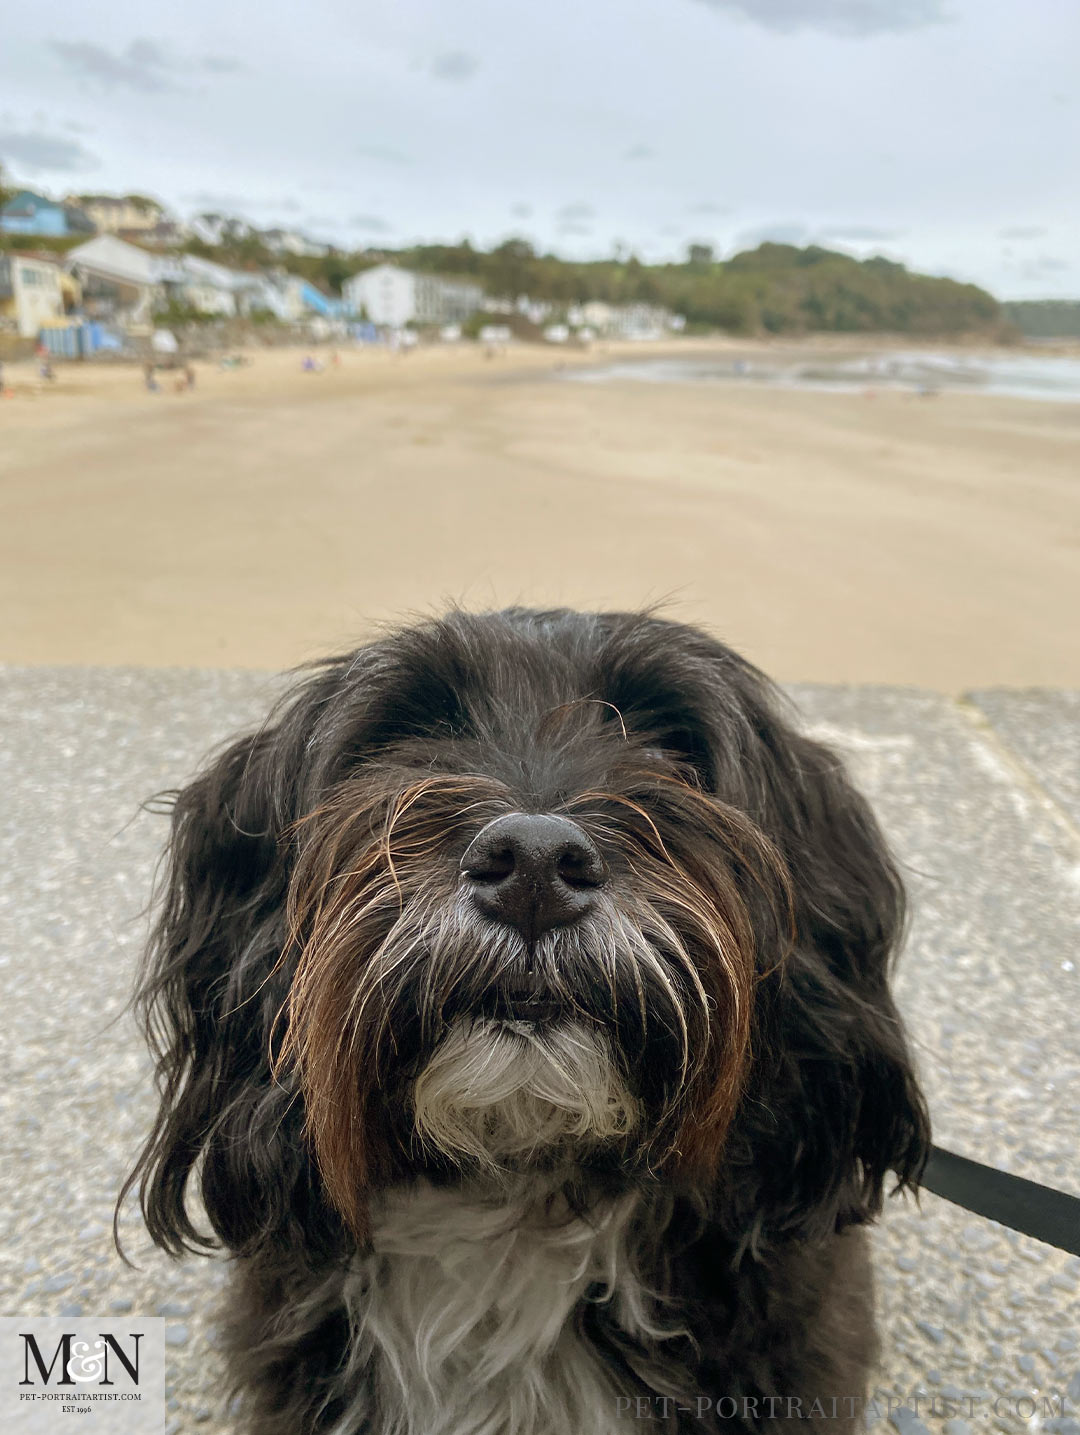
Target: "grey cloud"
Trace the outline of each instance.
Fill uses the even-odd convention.
[[[519,202],[512,205],[510,211],[511,215],[517,218],[527,219],[531,217],[533,213],[533,209],[531,205]]]
[[[654,152],[648,145],[642,144],[637,144],[627,149],[623,157],[626,161],[640,161],[650,159],[654,157]]]
[[[430,72],[436,78],[447,81],[460,82],[470,78],[479,67],[479,60],[473,55],[464,51],[448,51],[436,56],[431,63]]]
[[[385,234],[393,232],[394,226],[381,217],[365,214],[358,214],[352,216],[349,222],[351,227],[366,233]]]
[[[731,205],[723,205],[708,201],[704,201],[693,204],[688,207],[690,213],[706,216],[722,216],[730,214],[732,210]]]
[[[1046,274],[1065,272],[1072,269],[1072,263],[1068,260],[1058,257],[1044,255],[1027,265],[1025,273]]]
[[[593,233],[592,226],[572,221],[562,221],[557,226],[557,232],[562,235],[571,236],[587,236]]]
[[[191,58],[171,53],[157,41],[142,36],[132,41],[125,50],[114,53],[102,45],[86,41],[51,41],[50,47],[73,73],[108,90],[126,88],[145,93],[159,93],[177,89],[182,81],[201,74],[227,74],[243,68],[240,61],[227,56],[213,55]]]
[[[137,38],[130,43],[127,53],[128,59],[134,64],[160,68],[169,68],[171,63],[162,46],[153,40],[146,38]]]
[[[72,173],[94,168],[99,162],[96,157],[89,153],[78,141],[61,136],[44,133],[8,130],[0,132],[0,156],[4,161],[16,164],[29,170]]]
[[[564,205],[557,211],[556,218],[561,221],[571,222],[594,218],[596,213],[592,206],[586,203],[577,202]]]
[[[784,32],[811,29],[839,35],[859,37],[908,31],[941,22],[948,18],[943,0],[700,0],[714,9],[736,14],[773,31]]]
[[[1016,240],[1024,240],[1033,239],[1045,236],[1049,232],[1045,226],[1031,225],[1009,226],[998,231],[999,237],[1003,239]]]
[[[155,48],[147,42],[134,42],[124,54],[113,54],[100,45],[79,41],[53,41],[51,47],[70,70],[82,78],[96,82],[109,89],[125,87],[147,93],[159,92],[175,88],[173,80],[162,71],[155,54]]]

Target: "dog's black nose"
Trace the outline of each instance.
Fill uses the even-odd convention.
[[[530,941],[549,929],[574,923],[588,913],[595,904],[597,890],[605,883],[608,874],[598,849],[581,828],[567,818],[552,815],[520,813],[494,819],[475,838],[462,858],[461,870],[476,905],[487,916],[515,927]]]

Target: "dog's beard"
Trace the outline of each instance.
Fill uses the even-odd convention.
[[[292,929],[298,952],[278,1070],[294,1065],[308,1114],[308,1129],[329,1195],[351,1226],[363,1234],[367,1193],[431,1159],[471,1173],[566,1161],[654,1170],[670,1162],[713,1170],[745,1076],[757,945],[766,921],[752,916],[745,897],[777,891],[776,855],[744,817],[683,786],[633,772],[620,794],[588,793],[567,808],[595,836],[624,850],[625,876],[602,892],[590,917],[527,944],[517,932],[481,917],[468,899],[446,847],[509,809],[506,788],[490,779],[439,774],[402,788],[391,771],[343,784],[310,820],[291,888]],[[533,995],[556,1012],[528,1020]],[[516,1009],[524,985],[525,1012]]]
[[[493,1178],[539,1163],[577,1162],[589,1150],[628,1138],[640,1120],[639,1106],[612,1060],[605,1038],[579,1021],[549,1026],[532,1022],[483,1018],[457,1020],[414,1084],[414,1127],[421,1140],[455,1162],[467,1161]]]

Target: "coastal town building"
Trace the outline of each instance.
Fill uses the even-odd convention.
[[[135,233],[154,229],[166,217],[163,207],[154,200],[138,195],[72,194],[67,196],[64,202],[68,205],[78,208],[87,215],[99,233],[115,234],[124,231]]]
[[[514,306],[517,312],[534,325],[542,325],[550,318],[554,311],[554,306],[550,301],[542,300],[534,300],[527,295],[519,295]]]
[[[69,251],[65,257],[66,266],[78,279],[82,287],[84,308],[88,316],[114,319],[124,324],[138,326],[150,323],[155,308],[167,301],[170,289],[175,292],[183,287],[186,278],[181,259],[172,256],[153,254],[112,235],[101,235]]]
[[[12,196],[0,209],[0,233],[29,236],[62,238],[77,235],[95,233],[95,227],[91,219],[79,208],[65,202],[56,201],[32,191],[22,189]]]
[[[0,253],[0,329],[6,328],[24,338],[34,338],[44,324],[64,316],[65,299],[61,268],[56,262],[45,257],[14,252]]]
[[[615,312],[614,318],[607,331],[612,337],[631,340],[656,340],[662,338],[669,329],[671,316],[669,311],[658,306],[638,303],[619,307]]]
[[[574,307],[568,317],[569,322],[576,327],[587,326],[605,335],[613,326],[616,318],[617,310],[615,306],[601,301],[594,300]]]
[[[238,294],[242,292],[250,276],[196,256],[184,255],[180,261],[184,275],[179,297],[198,313],[220,317],[233,317],[238,311]]]
[[[289,273],[283,269],[257,275],[257,282],[245,287],[239,297],[239,311],[246,315],[262,312],[271,314],[282,322],[295,323],[315,317],[328,320],[343,319],[345,312],[344,302],[327,294],[315,284],[301,276]]]
[[[353,315],[364,316],[380,327],[401,328],[408,324],[423,325],[439,325],[464,321],[481,308],[484,295],[478,284],[413,271],[385,262],[360,272],[344,282],[342,293],[346,306]]]
[[[571,306],[567,312],[567,322],[575,329],[587,328],[591,332],[608,338],[634,340],[655,340],[674,330],[678,330],[685,326],[685,319],[660,306],[639,303],[616,305],[594,300]]]
[[[122,229],[117,232],[120,238],[158,249],[176,248],[192,236],[188,226],[174,218],[166,217],[154,225],[136,229]]]

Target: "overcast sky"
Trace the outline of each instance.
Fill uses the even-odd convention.
[[[135,190],[153,193],[185,216],[206,208],[241,213],[263,226],[278,223],[350,246],[469,237],[484,245],[516,233],[571,257],[604,256],[618,241],[650,260],[681,256],[690,240],[710,241],[722,255],[769,237],[886,254],[916,267],[981,282],[1003,297],[1080,297],[1080,0],[550,0],[534,7],[501,0],[237,0],[189,0],[171,7],[138,0],[54,0],[48,7],[8,6],[0,30],[0,160],[17,181],[49,192]]]

